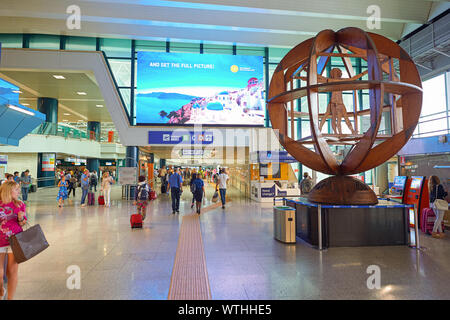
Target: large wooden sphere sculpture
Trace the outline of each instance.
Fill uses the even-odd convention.
[[[418,71],[413,61],[403,49],[393,41],[374,33],[367,33],[357,28],[345,28],[338,31],[324,30],[293,48],[277,66],[270,83],[268,105],[270,120],[282,146],[301,163],[314,170],[333,176],[319,182],[309,195],[309,201],[337,204],[374,204],[378,202],[375,193],[363,182],[347,175],[357,174],[366,171],[382,164],[398,152],[412,135],[420,116],[422,101],[422,88]],[[308,118],[312,135],[298,140],[295,136],[294,124],[297,118]],[[342,60],[344,68],[332,68],[328,77],[322,75],[332,57],[337,57]],[[329,92],[327,110],[319,114],[319,96],[320,92]],[[356,74],[351,62],[352,57],[367,64],[367,71]],[[303,97],[307,100],[307,113],[295,108],[294,101]],[[358,107],[358,90],[368,91],[369,101]],[[342,91],[353,92],[353,106],[349,103],[344,105]],[[323,133],[322,128],[329,117],[333,133]],[[336,156],[338,148],[345,148],[347,152],[340,160]],[[379,130],[382,119],[387,130]],[[299,86],[300,80],[306,81],[306,86]],[[342,133],[343,128],[348,128],[347,133]],[[288,133],[288,121],[292,127]],[[361,80],[366,75],[367,80]],[[342,120],[346,121],[342,127]]]

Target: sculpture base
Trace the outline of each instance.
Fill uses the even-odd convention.
[[[365,183],[355,178],[348,176],[333,176],[319,182],[309,193],[308,200],[317,203],[343,205],[373,205],[378,203],[377,197],[373,190]]]

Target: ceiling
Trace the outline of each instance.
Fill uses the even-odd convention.
[[[244,44],[289,48],[327,28],[337,30],[341,28],[351,26],[378,33],[395,40],[399,40],[403,36],[449,8],[449,1],[417,0],[322,0],[318,1],[302,0],[194,0],[184,1],[162,0],[15,0],[0,8],[0,33],[36,33],[135,39],[182,41],[201,41],[208,43]],[[369,30],[367,26],[367,18],[372,14],[368,8],[373,5],[380,7],[381,29]],[[72,4],[80,7],[81,19],[80,29],[69,29],[66,22],[75,11],[66,11]]]
[[[92,72],[63,72],[55,71],[51,72],[29,71],[20,71],[0,70],[0,77],[16,85],[20,88],[19,103],[34,109],[37,109],[37,97],[48,97],[58,99],[59,106],[58,117],[58,122],[70,122],[74,123],[84,121],[112,122],[110,115],[106,107],[102,95]],[[53,77],[53,75],[62,75],[66,79],[60,80]],[[80,95],[76,92],[85,92],[87,95]]]

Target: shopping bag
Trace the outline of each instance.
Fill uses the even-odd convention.
[[[10,237],[9,240],[12,251],[15,259],[17,263],[21,263],[30,259],[46,249],[49,245],[41,228],[39,224],[37,224],[29,228],[24,231]]]
[[[214,203],[216,203],[219,199],[219,194],[216,190],[213,196],[212,201]]]

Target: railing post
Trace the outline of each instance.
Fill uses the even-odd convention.
[[[318,208],[318,244],[319,250],[322,250],[322,229],[321,212],[321,205],[319,204],[317,208]]]
[[[420,249],[420,244],[418,228],[418,217],[417,206],[418,205],[414,204],[414,218],[415,230],[416,246],[416,250]]]

